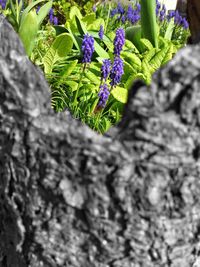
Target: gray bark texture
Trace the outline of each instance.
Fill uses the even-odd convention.
[[[0,267],[190,267],[199,267],[200,241],[200,46],[190,46],[182,49],[170,63],[154,75],[152,85],[148,87],[140,82],[135,83],[131,91],[121,123],[102,137],[77,120],[73,119],[68,111],[57,115],[51,108],[51,99],[50,90],[41,71],[30,62],[26,56],[17,35],[1,15],[0,20]]]

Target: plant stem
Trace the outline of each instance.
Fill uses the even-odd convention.
[[[104,32],[106,33],[109,21],[111,8],[111,4],[109,1],[109,6],[108,11],[106,23]]]
[[[83,78],[86,67],[86,63],[85,62],[83,69],[83,71],[81,73],[78,85],[78,88],[77,88],[73,102],[74,105],[77,106],[77,99],[79,91],[80,86]]]

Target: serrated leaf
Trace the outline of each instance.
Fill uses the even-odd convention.
[[[148,39],[142,38],[141,37],[140,41],[147,50],[152,50],[154,48],[152,44]]]
[[[139,54],[140,53],[136,47],[132,42],[127,39],[125,41],[125,48],[130,49],[128,50],[133,50],[134,53]]]
[[[152,78],[152,73],[151,68],[149,64],[146,60],[143,60],[142,63],[142,72],[145,78],[145,81],[148,86],[151,82]]]
[[[73,41],[71,37],[68,33],[64,33],[58,36],[57,36],[52,45],[49,49],[45,55],[43,59],[44,66],[44,70],[47,74],[51,73],[54,65],[57,61],[66,57],[67,55],[71,50],[73,45]]]
[[[154,48],[152,49],[145,54],[144,56],[145,60],[149,62],[158,52],[159,50],[156,48]]]
[[[122,103],[125,103],[123,104],[127,103],[128,97],[128,90],[124,88],[118,86],[114,88],[113,88],[111,92],[111,93],[115,99]]]
[[[141,61],[140,59],[136,54],[128,52],[122,52],[121,54],[122,58],[124,58],[126,62],[127,62],[135,69],[137,70],[135,71],[139,71],[141,68]]]
[[[78,87],[78,83],[74,81],[65,81],[65,84],[69,86],[72,90],[72,92],[76,91]]]

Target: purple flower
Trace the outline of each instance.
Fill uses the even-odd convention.
[[[110,73],[110,77],[111,81],[110,84],[112,87],[118,85],[116,84],[120,83],[121,78],[124,73],[124,69],[123,68],[124,66],[123,61],[120,57],[116,56],[118,57],[115,57],[113,65]]]
[[[51,8],[49,12],[49,16],[53,15],[52,16],[55,14],[54,13],[53,8]]]
[[[103,24],[102,26],[101,24],[100,29],[98,34],[100,39],[103,40],[104,33]]]
[[[54,17],[53,15],[49,15],[49,19],[50,23],[54,24],[53,23]]]
[[[83,59],[82,60],[83,63],[90,63],[91,61],[92,55],[94,51],[94,38],[88,34],[85,34],[84,37],[82,44]]]
[[[161,3],[157,0],[156,1],[156,14],[158,17],[161,6]]]
[[[53,23],[54,25],[58,25],[58,18],[55,16],[53,19]]]
[[[136,9],[139,13],[141,10],[141,6],[138,2],[136,5]]]
[[[174,23],[178,25],[180,25],[182,21],[182,18],[178,11],[176,11],[175,14],[174,19]]]
[[[125,34],[124,29],[120,28],[118,30],[117,28],[116,35],[114,41],[114,55],[120,56],[120,53],[122,49],[124,44],[125,44]]]
[[[187,20],[185,19],[187,18],[183,18],[182,21],[182,25],[185,30],[189,28],[189,24]]]
[[[39,10],[40,10],[41,6],[38,6],[36,10],[36,14],[38,14]]]
[[[98,93],[99,101],[97,106],[99,107],[103,107],[101,108],[105,107],[107,101],[109,97],[110,93],[109,89],[107,84],[104,84],[100,86],[100,92]]]
[[[103,59],[103,63],[101,69],[101,77],[102,81],[104,78],[105,82],[108,77],[110,73],[111,65],[111,61],[109,59],[105,59],[104,61]]]
[[[97,8],[95,4],[94,4],[92,8],[92,11],[95,12],[96,12]]]
[[[116,8],[111,10],[110,17],[114,17],[118,12],[118,9]]]
[[[119,2],[117,6],[117,10],[120,15],[122,15],[126,12],[125,11],[120,2]]]
[[[168,21],[173,18],[174,18],[175,14],[175,11],[173,10],[171,11],[170,11],[167,17]]]
[[[126,16],[127,20],[133,24],[137,23],[140,19],[140,11],[141,7],[139,3],[135,5],[137,6],[136,7],[134,10],[131,5],[129,5],[127,11]]]
[[[121,20],[122,23],[124,24],[126,22],[126,18],[125,15],[122,15]]]
[[[0,5],[2,8],[3,9],[7,8],[6,7],[7,0],[0,0]]]
[[[127,11],[127,15],[126,13],[127,20],[131,22],[133,14],[133,9],[131,5],[129,5]]]
[[[162,10],[160,12],[159,18],[161,22],[164,21],[166,13],[166,8],[164,4],[162,7]]]

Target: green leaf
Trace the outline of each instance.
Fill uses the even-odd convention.
[[[104,117],[103,117],[101,121],[101,127],[103,131],[101,132],[105,132],[109,130],[109,129],[112,125],[112,124],[109,120],[108,118]]]
[[[68,33],[64,33],[58,36],[57,36],[52,45],[47,52],[43,58],[44,68],[45,73],[51,73],[54,65],[57,61],[62,59],[66,57],[67,55],[71,50],[73,45],[73,41],[71,37]]]
[[[93,23],[96,19],[96,15],[94,13],[90,13],[92,14],[89,14],[82,18],[82,20],[85,24],[86,22],[87,27],[88,26]]]
[[[122,52],[121,54],[122,58],[124,58],[126,62],[128,62],[135,71],[139,71],[141,68],[141,61],[139,57],[135,54],[128,52]]]
[[[147,50],[149,50],[153,49],[153,45],[152,44],[148,39],[142,38],[141,37],[140,41]]]
[[[115,99],[122,103],[125,103],[123,104],[127,103],[128,97],[128,90],[118,86],[114,88],[113,88],[111,92],[111,93]]]
[[[85,73],[85,77],[89,79],[91,83],[92,82],[94,84],[98,85],[99,86],[100,85],[100,81],[99,77],[97,77],[94,73],[89,70],[86,70]]]
[[[87,24],[87,30],[99,30],[101,25],[102,25],[104,29],[105,25],[104,27],[105,23],[105,22],[103,18],[97,18],[99,19],[95,19],[89,24]]]
[[[141,7],[141,23],[142,37],[149,40],[153,45],[153,46],[157,48],[158,46],[158,26],[156,20],[156,11],[155,13],[156,7],[156,1],[148,0],[142,0],[140,1]]]
[[[95,41],[94,40],[94,45],[95,51],[98,55],[99,56],[102,58],[106,59],[110,58],[108,53]],[[79,31],[79,33],[83,36],[85,34],[87,34],[87,30],[85,24],[76,16],[75,15],[77,27]]]
[[[157,48],[154,48],[152,49],[145,54],[144,56],[145,60],[149,62],[150,61],[151,61],[154,56],[159,52],[157,51],[160,51],[160,49],[158,50]]]
[[[172,19],[169,23],[168,21],[168,25],[164,36],[165,39],[171,40],[172,36],[175,26],[174,22]]]
[[[68,76],[72,73],[76,66],[78,62],[78,60],[75,60],[66,65],[66,67],[64,69],[61,73],[59,77],[59,81],[63,81],[61,80],[68,78]]]
[[[130,76],[131,76],[136,73],[136,69],[133,68],[128,62],[124,61],[124,73],[122,77],[122,81],[120,82],[125,83],[126,83]]]
[[[74,81],[65,81],[65,84],[69,86],[72,90],[72,92],[76,91],[78,88],[78,83]]]
[[[63,33],[68,32],[68,31],[65,27],[58,25],[54,26],[53,26],[56,32],[56,36],[57,36]]]
[[[52,6],[52,3],[54,2],[50,1],[48,2],[40,8],[39,12],[38,13],[38,18],[37,16],[38,20],[38,25],[42,25],[41,24],[45,18],[48,14]]]
[[[70,27],[70,23],[68,21],[65,26],[66,26],[67,30],[68,30],[71,37],[76,48],[79,52],[81,55],[81,41],[80,43],[77,37],[77,36],[74,35]]]
[[[33,50],[35,43],[36,35],[37,37],[38,27],[37,16],[35,10],[29,12],[21,24],[19,30],[19,35],[22,41],[26,52],[29,58]]]
[[[97,97],[95,97],[91,99],[90,102],[90,108],[89,113],[92,114],[94,112],[99,100],[99,98]]]
[[[132,42],[127,39],[125,41],[125,48],[130,49],[128,50],[133,50],[134,53],[139,54],[140,53],[136,47]]]
[[[69,16],[70,20],[72,20],[76,17],[75,16],[79,18],[80,20],[82,17],[82,15],[80,11],[77,6],[72,6],[70,10],[70,12]]]
[[[138,50],[141,52],[143,52],[144,48],[141,42],[140,43],[141,35],[141,26],[139,25],[135,26],[132,26],[127,28],[125,32],[126,39],[132,42],[137,49]]]
[[[27,6],[27,8],[23,10],[23,12],[21,18],[20,24],[21,26],[21,22],[22,24],[28,14],[31,10],[33,8],[37,5],[42,2],[46,1],[48,0],[38,0],[36,1],[35,1]]]
[[[142,63],[142,72],[144,76],[145,79],[144,80],[148,86],[151,82],[152,78],[152,73],[151,68],[149,64],[146,60],[143,60]]]

